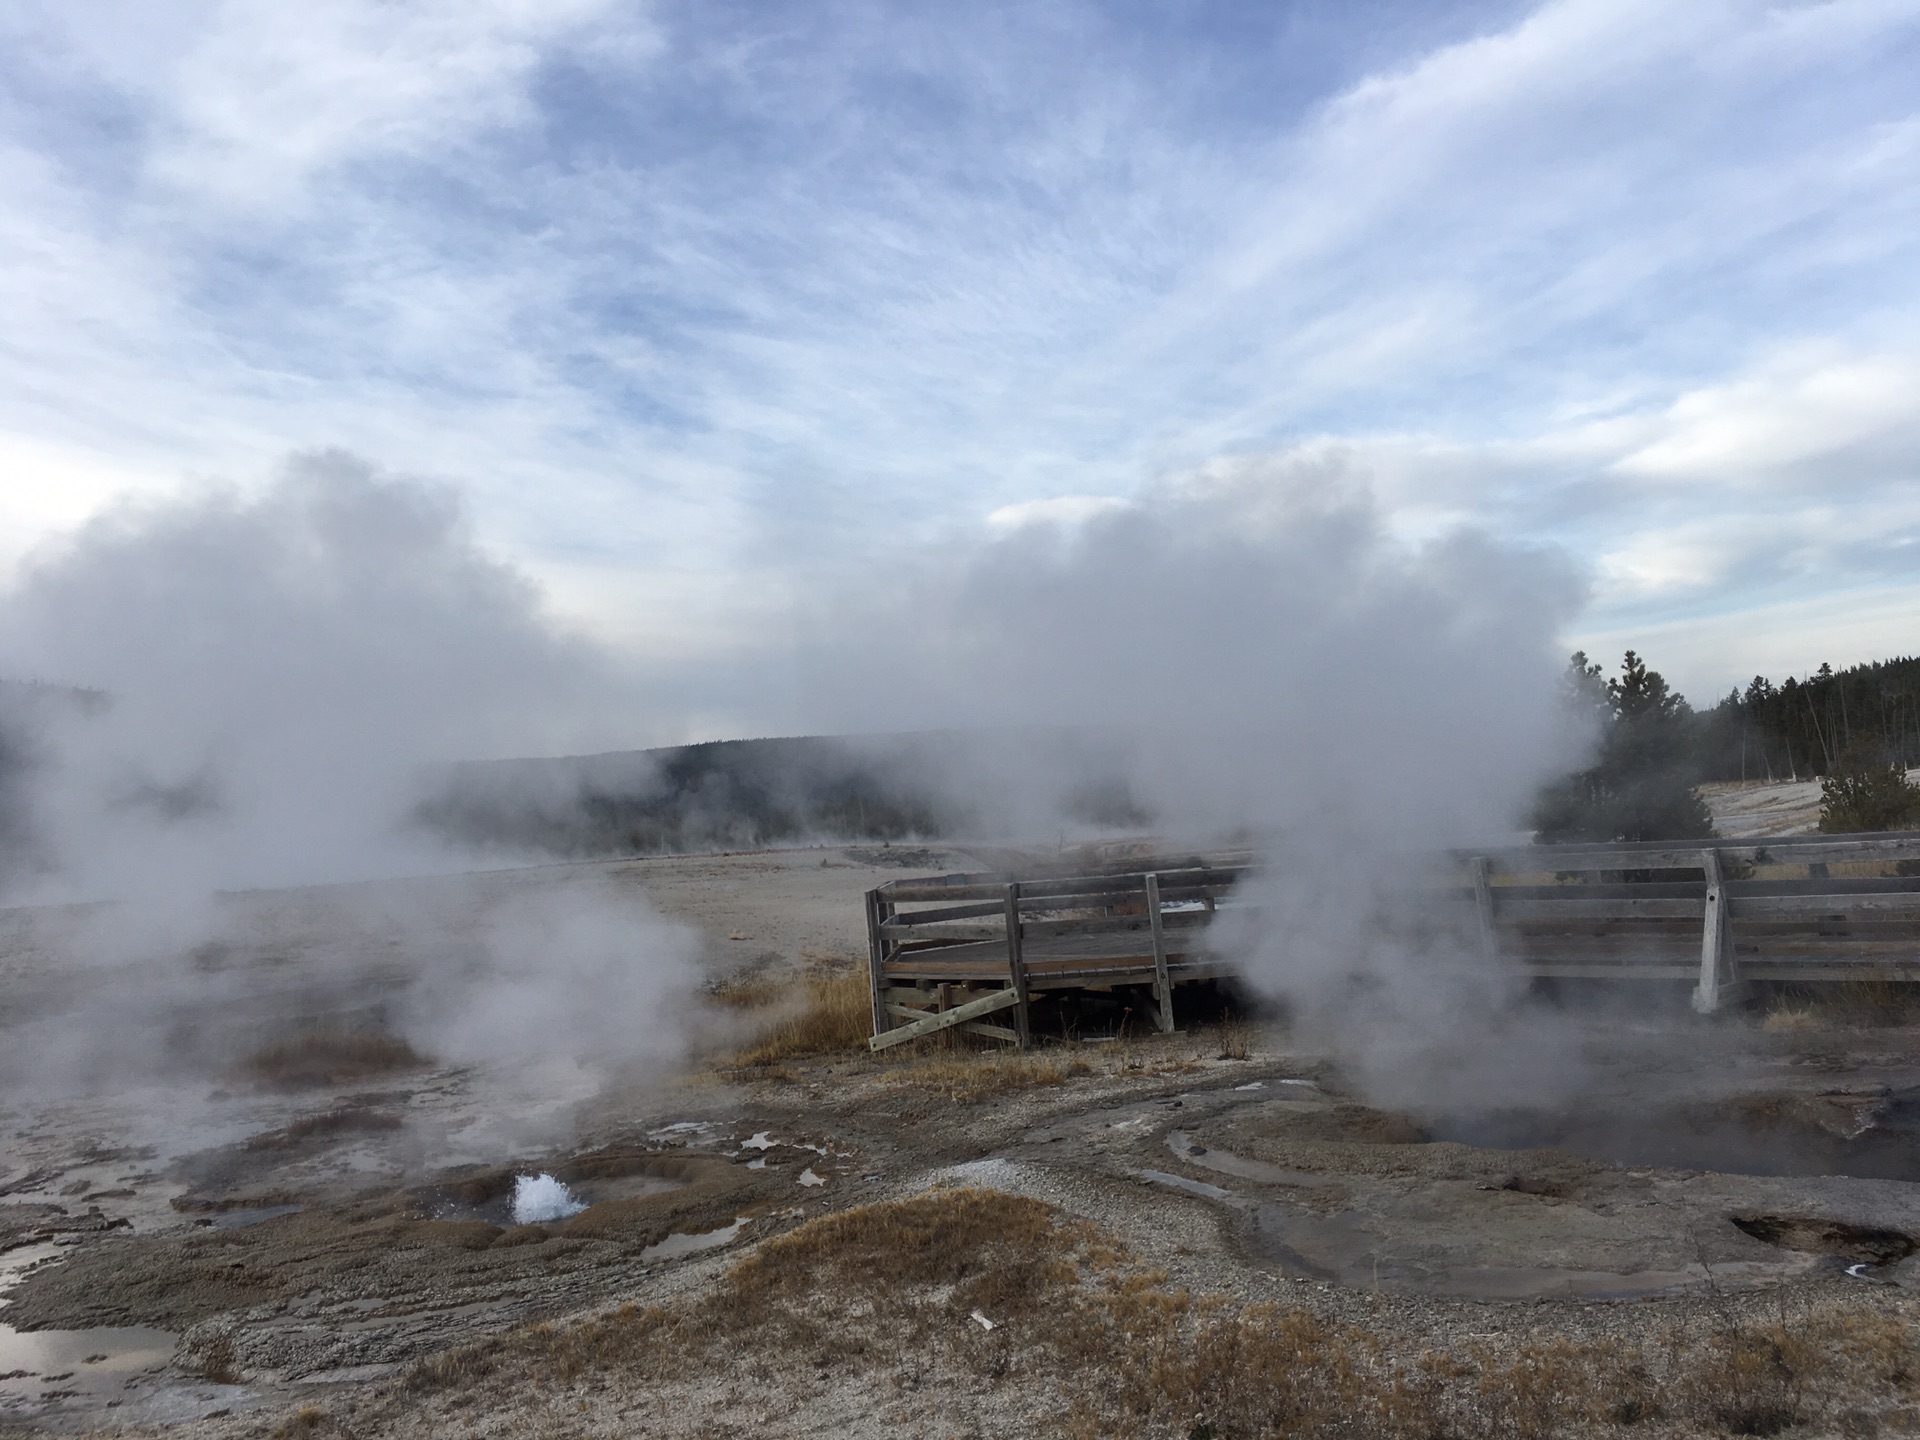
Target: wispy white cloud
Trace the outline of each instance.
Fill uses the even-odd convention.
[[[285,450],[334,443],[466,486],[485,533],[547,579],[570,608],[655,649],[721,644],[878,539],[1068,511],[1237,454],[1276,452],[1369,475],[1393,531],[1421,538],[1466,524],[1569,548],[1596,570],[1596,624],[1670,623],[1895,573],[1918,459],[1911,328],[1920,315],[1919,5],[1882,0],[1674,7],[1606,0],[1390,8],[1310,26],[1286,6],[1139,16],[1071,3],[1006,8],[617,6],[590,1],[403,6],[16,7],[0,83],[0,426],[22,455],[79,454],[139,485],[172,473],[267,474]],[[67,511],[12,504],[19,534]]]

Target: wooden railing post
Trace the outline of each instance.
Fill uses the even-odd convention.
[[[1491,894],[1489,857],[1483,855],[1472,858],[1471,870],[1480,943],[1484,955],[1490,959],[1497,959],[1499,951],[1493,899]]]
[[[873,1033],[876,1037],[890,1027],[890,1018],[886,1010],[884,998],[885,980],[884,972],[885,950],[885,937],[882,930],[884,912],[877,888],[866,892],[865,900],[869,945],[869,959]]]
[[[1158,873],[1148,873],[1145,877],[1146,902],[1152,940],[1155,977],[1155,992],[1158,1003],[1157,1026],[1162,1033],[1171,1033],[1174,1028],[1172,993],[1161,909]]]
[[[1025,1051],[1030,1048],[1031,1040],[1028,985],[1021,938],[1019,911],[1019,882],[1012,882],[1005,885],[1004,902],[1010,985],[1016,996],[1014,1014],[1018,1050]]]
[[[1738,984],[1733,953],[1725,883],[1719,853],[1715,848],[1705,848],[1700,854],[1706,881],[1701,958],[1698,982],[1691,998],[1692,1008],[1700,1014],[1714,1014],[1731,998]]]

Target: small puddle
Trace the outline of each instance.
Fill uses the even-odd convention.
[[[133,1383],[169,1365],[177,1337],[170,1332],[143,1327],[106,1327],[93,1329],[22,1331],[0,1322],[0,1412],[82,1397],[96,1399],[117,1397]],[[9,1293],[32,1269],[60,1260],[66,1247],[46,1244],[20,1247],[0,1255],[0,1311],[10,1303]]]
[[[1337,1183],[1321,1175],[1289,1169],[1200,1145],[1186,1131],[1174,1130],[1167,1135],[1167,1144],[1174,1153],[1194,1165],[1238,1178],[1279,1186],[1302,1188],[1329,1188]]]
[[[1151,1169],[1144,1169],[1138,1172],[1141,1177],[1149,1182],[1203,1198],[1244,1206],[1245,1202],[1226,1189],[1209,1183],[1170,1173]]]
[[[297,1203],[231,1209],[215,1213],[208,1221],[213,1228],[245,1228],[287,1215],[300,1213],[304,1207]]]
[[[673,1259],[721,1247],[735,1239],[750,1221],[750,1217],[740,1216],[729,1225],[710,1231],[696,1234],[674,1233],[654,1245],[645,1247],[641,1253],[641,1260],[662,1260]]]

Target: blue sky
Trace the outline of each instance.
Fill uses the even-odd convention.
[[[1920,3],[1057,4],[604,4],[593,1],[15,4],[0,19],[0,549],[10,561],[119,497],[266,478],[290,451],[333,446],[462,488],[484,538],[539,577],[563,612],[648,655],[683,656],[737,646],[824,577],[843,576],[901,537],[934,544],[1141,499],[1227,461],[1334,467],[1369,483],[1394,530],[1415,541],[1465,526],[1570,552],[1591,576],[1591,599],[1567,639],[1610,655],[1636,644],[1700,701],[1743,678],[1920,649]]]

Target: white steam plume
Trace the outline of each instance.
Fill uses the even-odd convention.
[[[810,700],[820,718],[896,728],[925,724],[1093,727],[1130,758],[1128,779],[1164,834],[1185,840],[1251,839],[1270,856],[1263,875],[1246,889],[1251,914],[1218,930],[1258,989],[1286,1002],[1311,1035],[1339,1047],[1374,1093],[1393,1101],[1442,1093],[1476,1104],[1503,1093],[1510,1075],[1537,1084],[1538,1019],[1508,1031],[1510,992],[1497,972],[1433,920],[1416,891],[1435,877],[1425,861],[1448,847],[1512,838],[1540,781],[1576,762],[1585,743],[1556,701],[1560,631],[1582,598],[1581,580],[1561,557],[1462,531],[1416,545],[1393,536],[1361,483],[1337,466],[1246,461],[1218,466],[1142,501],[1068,526],[1028,525],[961,557],[908,566],[882,611],[856,598],[826,612],[831,629],[860,632],[857,656],[825,637]],[[1058,799],[1046,775],[1016,782],[1042,809]],[[836,701],[858,695],[857,713]]]
[[[594,884],[481,891],[457,877],[406,887],[338,883],[448,869],[456,859],[408,824],[425,767],[456,757],[527,753],[605,741],[610,717],[632,717],[633,692],[596,648],[555,628],[528,582],[478,548],[448,494],[333,452],[293,459],[274,483],[252,494],[222,491],[112,511],[24,568],[0,618],[0,673],[87,688],[82,692],[14,687],[9,723],[9,900],[101,904],[14,913],[12,1012],[26,1018],[5,1044],[7,1077],[101,1087],[221,1054],[232,1035],[324,1004],[360,1003],[404,1024],[411,1038],[449,1060],[534,1061],[553,1053],[608,1064],[675,1047],[673,1026],[660,1018],[690,982],[691,938],[652,913],[640,897]],[[334,888],[273,896],[232,891],[330,883]]]

